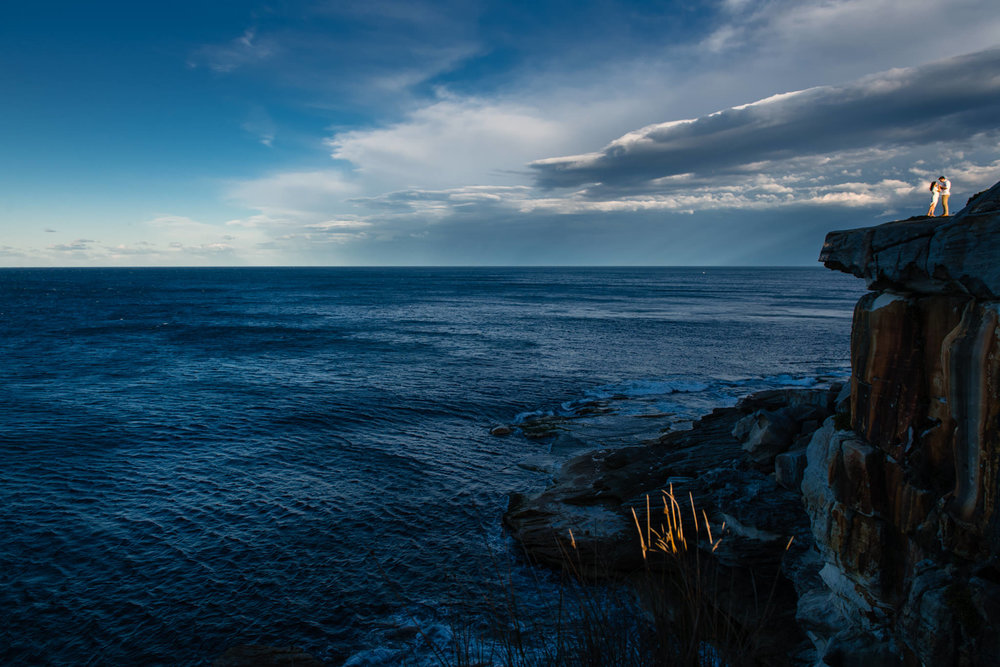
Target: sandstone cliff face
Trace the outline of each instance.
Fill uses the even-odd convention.
[[[807,467],[802,488],[816,543],[826,563],[821,574],[843,614],[862,629],[888,636],[902,654],[928,664],[994,664],[1000,656],[996,631],[1000,620],[1000,346],[1000,182],[952,218],[921,218],[829,234],[821,258],[827,266],[863,277],[872,291],[856,305],[851,343],[852,371],[849,430],[835,430],[832,420],[815,435],[807,451]]]
[[[504,521],[526,552],[540,562],[557,565],[567,559],[565,542],[572,530],[577,566],[630,570],[642,562],[634,528],[649,496],[668,486],[728,528],[721,547],[706,553],[726,574],[727,589],[712,590],[721,606],[732,611],[754,597],[754,581],[775,581],[774,612],[766,626],[777,653],[767,653],[769,664],[886,665],[1000,665],[1000,322],[1000,182],[951,218],[921,218],[829,234],[821,258],[827,266],[865,278],[871,291],[856,304],[851,342],[852,376],[849,387],[761,393],[701,418],[690,431],[673,432],[637,447],[589,452],[568,460],[548,489],[532,497],[514,493]]]

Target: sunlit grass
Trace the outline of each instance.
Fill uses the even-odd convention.
[[[679,665],[725,667],[769,663],[759,655],[761,631],[769,619],[776,580],[762,597],[754,584],[748,600],[740,598],[733,571],[719,566],[714,555],[728,535],[725,522],[713,526],[706,511],[698,508],[691,493],[679,500],[672,486],[655,496],[645,495],[643,508],[631,510],[635,527],[636,548],[643,556],[638,570],[623,572],[608,566],[593,567],[594,553],[585,558],[572,530],[559,542],[563,555],[558,588],[541,580],[551,577],[544,571],[494,559],[492,594],[484,594],[466,623],[453,624],[450,640],[443,644],[420,632],[421,640],[432,650],[434,663],[449,667],[635,667],[651,665]],[[514,571],[535,573],[534,593],[515,581]],[[472,619],[489,618],[485,625]]]
[[[653,514],[650,508],[650,496],[646,494],[645,530],[641,524],[635,509],[631,510],[635,523],[644,560],[648,561],[649,551],[655,551],[675,555],[688,551],[688,543],[686,539],[681,507],[673,491],[672,483],[668,490],[661,490],[663,506],[662,519],[658,519],[657,528],[653,528]],[[700,535],[702,520],[705,529],[708,542],[713,553],[721,543],[722,539],[714,540],[707,514],[703,509],[700,521],[694,501],[693,494],[688,494],[696,540]],[[720,528],[720,534],[725,531],[725,521]]]

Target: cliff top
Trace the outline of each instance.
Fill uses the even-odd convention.
[[[921,216],[871,227],[831,232],[827,236],[819,259],[829,268],[852,274],[865,279],[869,289],[897,289],[926,294],[954,293],[967,294],[983,299],[1000,299],[1000,263],[997,258],[1000,247],[1000,181],[989,189],[974,196],[962,210],[952,217],[931,217]]]

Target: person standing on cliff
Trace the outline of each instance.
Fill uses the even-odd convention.
[[[927,215],[929,217],[935,217],[935,210],[938,202],[941,189],[939,181],[931,181],[929,190],[932,194],[932,200]]]
[[[943,216],[949,216],[949,202],[951,183],[944,175],[939,177],[938,181],[943,208]]]

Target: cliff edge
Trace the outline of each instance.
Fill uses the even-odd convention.
[[[635,572],[644,568],[640,521],[650,519],[649,499],[668,489],[725,530],[723,540],[696,544],[713,574],[702,581],[713,603],[756,637],[754,661],[776,665],[1000,665],[1000,390],[1000,262],[1000,183],[973,198],[955,217],[911,219],[828,234],[820,259],[829,267],[865,278],[870,290],[855,306],[851,337],[850,385],[761,392],[703,417],[688,431],[671,432],[638,446],[588,452],[567,460],[541,494],[513,494],[503,522],[535,562],[559,566],[571,561],[574,570]],[[764,615],[756,605],[762,582],[773,581]],[[691,535],[698,521],[678,515]]]
[[[1000,263],[996,262],[997,239],[1000,235],[1000,182],[991,188],[972,197],[967,206],[954,216],[937,218],[922,216],[872,227],[832,232],[827,235],[819,260],[829,268],[852,274],[865,279],[872,290],[897,289],[923,294],[961,294],[988,300],[1000,299]]]
[[[802,489],[816,544],[825,563],[821,571],[830,601],[862,636],[887,642],[903,659],[929,665],[995,665],[1000,654],[1000,488],[1000,261],[1000,183],[971,199],[964,209],[951,218],[918,218],[828,234],[820,259],[828,267],[864,278],[870,290],[855,306],[851,343],[852,374],[849,424],[840,431],[831,423],[816,433],[807,450],[807,464]]]

